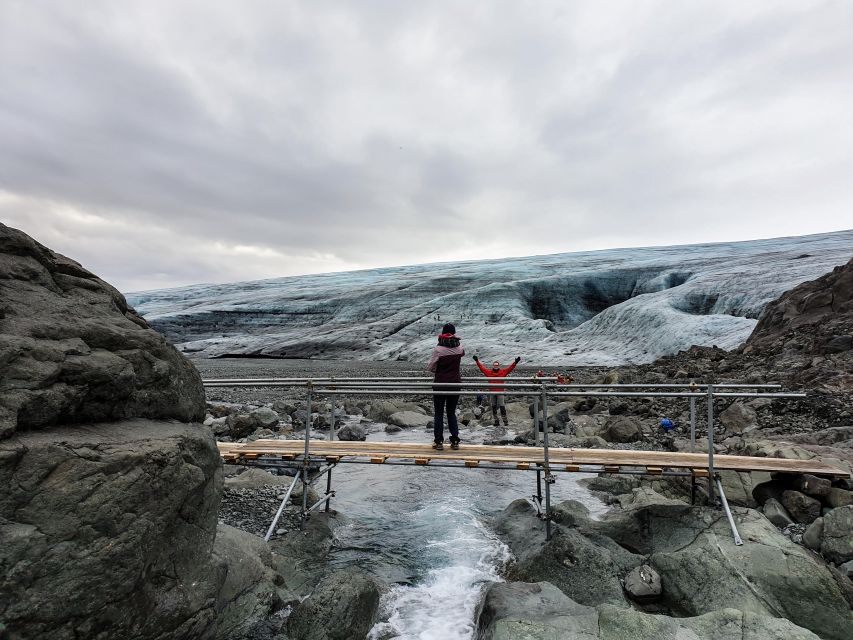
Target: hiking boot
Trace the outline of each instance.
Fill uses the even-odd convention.
[[[495,417],[493,421],[493,426],[497,427],[500,426],[500,423],[497,417]]]
[[[444,449],[443,442],[435,442],[432,444],[432,448],[440,451]]]
[[[458,438],[451,438],[450,443],[451,449],[458,450],[460,445],[460,439]]]
[[[503,416],[502,418],[504,427],[505,426],[509,426],[508,418],[507,416]]]

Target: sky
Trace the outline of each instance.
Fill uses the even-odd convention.
[[[348,2],[113,0],[62,1],[0,0],[0,220],[79,262],[125,292],[203,282],[224,282],[393,265],[518,256],[604,248],[724,241],[814,233],[853,228],[853,1],[529,1],[401,2],[394,0]]]

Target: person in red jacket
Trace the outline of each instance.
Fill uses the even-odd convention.
[[[508,427],[508,420],[505,405],[504,389],[501,385],[501,380],[490,381],[493,386],[489,398],[493,421],[494,426],[499,426],[498,413],[499,408],[504,425]],[[513,363],[505,368],[501,368],[499,361],[493,361],[491,369],[486,368],[475,354],[473,358],[479,368],[484,375],[489,378],[503,378],[508,376],[514,369],[520,361],[521,357],[516,357]]]

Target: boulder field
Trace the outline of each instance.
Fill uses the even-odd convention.
[[[536,518],[533,507],[525,500],[514,501],[495,521],[496,532],[508,543],[517,560],[507,571],[508,584],[492,586],[482,603],[478,623],[483,638],[635,638],[680,637],[689,630],[701,637],[790,637],[841,640],[853,637],[852,586],[807,549],[792,542],[761,514],[751,509],[735,508],[734,515],[745,545],[735,546],[726,517],[719,511],[655,497],[655,501],[613,512],[599,521],[591,519],[583,504],[568,500],[554,509],[553,537],[545,542],[544,523]],[[646,575],[641,588],[637,590],[636,575]],[[720,636],[710,633],[717,625],[722,629]],[[527,635],[512,636],[524,628]]]

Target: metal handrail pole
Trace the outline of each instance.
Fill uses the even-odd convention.
[[[714,397],[755,397],[778,398],[802,398],[807,397],[806,393],[795,392],[785,393],[774,393],[776,392],[762,393],[734,392],[715,392]]]
[[[553,476],[551,475],[549,461],[548,413],[547,404],[548,400],[547,393],[547,383],[543,382],[541,394],[542,402],[543,439],[545,484],[545,512],[546,534],[546,541],[551,540],[551,515],[550,486],[553,481]]]
[[[708,385],[707,392],[707,401],[708,423],[707,433],[708,445],[708,500],[710,505],[713,505],[714,499],[714,488],[713,488],[714,470],[713,462],[714,450],[714,385]]]
[[[308,514],[307,507],[307,497],[309,484],[308,479],[308,470],[310,462],[309,452],[310,444],[310,433],[312,425],[312,384],[310,381],[307,386],[307,414],[305,422],[305,436],[304,447],[303,470],[303,483],[302,510],[300,528],[304,529],[305,522]]]
[[[335,402],[333,397],[330,400],[331,407],[330,416],[330,433],[329,437],[330,441],[335,441],[335,428],[336,424],[335,413]]]
[[[265,541],[269,541],[288,501],[299,479],[298,473],[294,478],[282,501],[274,518],[264,538]]]
[[[326,493],[327,497],[331,495],[332,477],[332,466],[330,466],[328,470],[327,482]],[[327,513],[330,511],[330,500],[331,499],[327,498],[324,511]]]
[[[539,445],[540,437],[539,432],[540,424],[539,397],[534,397],[533,405],[534,407],[534,445],[538,447]]]
[[[691,452],[695,452],[696,444],[696,398],[691,396],[690,401],[690,442]]]

